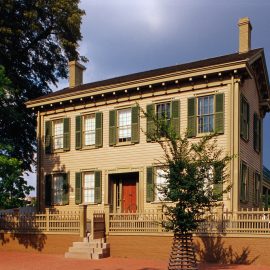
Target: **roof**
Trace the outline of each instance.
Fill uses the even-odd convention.
[[[30,103],[43,100],[43,99],[65,95],[70,93],[75,94],[80,91],[85,90],[91,91],[98,87],[105,86],[134,81],[142,79],[149,78],[161,75],[173,73],[181,71],[190,70],[206,67],[209,67],[222,64],[231,63],[242,61],[247,61],[258,53],[264,50],[261,48],[257,48],[249,51],[245,53],[238,53],[230,54],[198,61],[181,64],[147,71],[131,74],[123,76],[95,82],[83,84],[72,88],[68,87],[48,94],[29,101],[26,103]]]
[[[263,167],[263,176],[264,180],[265,180],[270,182],[270,170],[268,169],[264,166]]]

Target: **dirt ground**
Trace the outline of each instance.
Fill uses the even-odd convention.
[[[126,270],[166,270],[168,265],[167,261],[157,260],[134,259],[116,258],[108,258],[100,260],[91,261],[72,259],[65,259],[63,255],[39,254],[27,252],[27,253],[22,252],[0,251],[0,270],[70,270]],[[202,264],[198,267],[201,270],[270,270],[270,266],[242,265],[220,265]]]

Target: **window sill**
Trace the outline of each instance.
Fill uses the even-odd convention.
[[[113,147],[119,147],[126,146],[135,145],[135,143],[129,142],[125,142],[121,143],[117,143],[116,145],[113,145]]]
[[[249,143],[249,138],[244,138],[244,137],[240,135],[240,137],[244,142]]]
[[[85,205],[89,206],[94,205],[98,205],[100,203],[83,203],[78,205]]]
[[[78,149],[75,150],[78,151],[91,150],[100,148],[102,147],[98,147],[94,145],[90,146],[83,146],[82,148]]]

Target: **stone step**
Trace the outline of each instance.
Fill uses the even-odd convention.
[[[101,243],[105,243],[105,239],[103,238],[99,239],[89,239],[89,242]],[[83,242],[88,242],[88,240],[85,236],[85,238],[83,238]]]
[[[84,240],[84,242],[73,242],[73,246],[69,248],[69,251],[65,253],[65,258],[87,259],[89,260],[94,259],[98,259],[105,258],[110,256],[110,245],[109,243],[105,243],[104,239],[97,239],[95,240],[90,240],[90,242]]]
[[[73,247],[86,247],[97,248],[102,246],[102,244],[100,243],[96,243],[88,242],[90,243],[86,242],[73,242]]]
[[[88,259],[88,260],[92,259],[92,254],[88,253],[78,253],[70,252],[66,252],[65,254],[65,258],[81,259]]]

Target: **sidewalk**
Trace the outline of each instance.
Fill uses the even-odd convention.
[[[166,270],[168,266],[167,261],[157,260],[132,259],[118,258],[109,258],[96,261],[90,261],[70,259],[65,259],[63,255],[43,254],[39,254],[27,252],[4,252],[0,252],[0,269],[7,270],[77,270],[150,270]],[[206,264],[208,265],[201,265],[199,270],[270,270],[270,266],[261,266],[251,265],[247,266],[239,265],[231,266]]]

